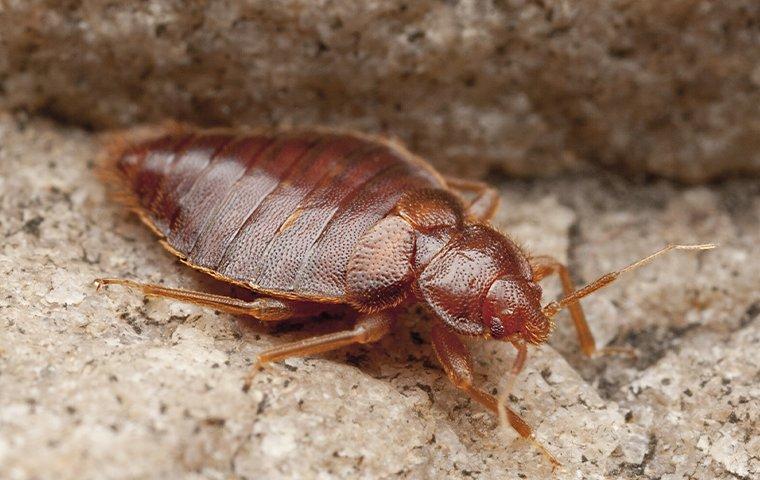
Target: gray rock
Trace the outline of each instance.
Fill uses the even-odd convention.
[[[240,389],[254,355],[267,346],[341,327],[340,318],[307,323],[297,328],[266,327],[256,322],[166,300],[148,300],[116,286],[96,294],[92,279],[102,276],[117,276],[230,294],[231,290],[182,265],[163,250],[145,227],[108,199],[108,190],[92,175],[97,146],[89,133],[5,114],[0,115],[0,333],[0,479],[171,478],[549,478],[551,469],[542,456],[449,384],[429,347],[429,320],[413,309],[393,334],[376,345],[350,348],[326,356],[289,360],[259,373],[249,394]],[[636,361],[615,357],[587,360],[578,354],[574,334],[564,313],[550,345],[533,350],[515,391],[515,406],[536,429],[538,439],[564,463],[554,478],[754,478],[758,473],[758,357],[760,292],[758,233],[760,190],[756,182],[733,181],[708,187],[683,188],[665,182],[637,185],[606,176],[501,182],[504,203],[495,224],[511,233],[531,251],[566,258],[581,282],[638,258],[668,241],[717,241],[721,249],[699,254],[676,252],[583,302],[600,344],[633,345],[641,354]],[[505,344],[473,342],[479,378],[489,389],[498,388],[514,354]],[[554,280],[546,282],[547,299],[559,293]]]
[[[68,2],[63,6],[41,0],[10,0],[0,6],[0,106],[44,112],[68,123],[98,128],[162,120],[168,116],[200,124],[330,124],[395,135],[445,169],[473,176],[494,168],[518,175],[548,175],[598,164],[637,176],[655,174],[693,183],[738,174],[758,175],[760,168],[760,4],[755,0],[708,2],[693,0],[654,0],[602,2],[589,0],[509,1],[336,1],[185,1]]]

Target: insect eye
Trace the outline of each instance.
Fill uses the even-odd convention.
[[[491,331],[491,335],[495,338],[499,338],[503,336],[505,332],[504,326],[500,319],[496,317],[492,317],[490,329]]]

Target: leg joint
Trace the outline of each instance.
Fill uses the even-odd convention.
[[[366,344],[375,342],[390,332],[392,325],[392,319],[388,315],[382,314],[374,314],[361,319],[354,329],[356,337],[358,343]]]

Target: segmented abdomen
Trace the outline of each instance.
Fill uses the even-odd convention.
[[[365,231],[390,211],[400,196],[411,189],[431,187],[444,188],[441,179],[429,166],[404,150],[377,140],[345,134],[306,132],[289,132],[243,135],[190,132],[167,135],[132,146],[124,151],[116,161],[116,166],[144,217],[187,262],[263,292],[324,301],[341,301],[344,296],[345,269],[354,246]]]

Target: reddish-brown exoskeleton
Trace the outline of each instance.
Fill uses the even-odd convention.
[[[268,321],[315,315],[329,304],[345,304],[358,314],[353,329],[277,346],[259,353],[255,367],[292,356],[315,354],[351,344],[375,342],[389,332],[399,309],[411,303],[424,303],[433,314],[432,341],[435,353],[452,383],[510,424],[522,436],[535,442],[531,428],[501,401],[474,385],[471,358],[460,336],[510,342],[518,351],[510,376],[510,386],[526,360],[527,346],[545,343],[553,327],[551,319],[561,308],[569,308],[584,354],[591,355],[598,351],[577,300],[613,281],[619,274],[671,249],[707,249],[712,245],[672,245],[620,271],[609,274],[576,291],[565,266],[550,257],[526,255],[513,241],[487,224],[497,208],[498,193],[484,184],[441,177],[432,167],[397,144],[365,135],[316,130],[239,133],[172,128],[152,138],[126,136],[108,148],[106,174],[120,188],[121,197],[161,239],[161,244],[187,264],[217,278],[250,289],[260,296],[252,301],[117,279],[99,279],[99,285],[121,284],[149,295],[171,298]],[[539,280],[553,273],[559,274],[566,296],[542,307]]]

